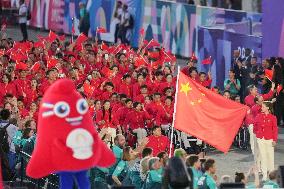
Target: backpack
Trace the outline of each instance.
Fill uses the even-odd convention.
[[[198,184],[198,189],[209,189],[208,185],[207,184],[207,175],[204,175],[199,179]]]
[[[8,153],[10,149],[10,148],[8,140],[9,137],[7,131],[8,126],[9,128],[10,123],[9,123],[4,126],[5,127],[0,128],[0,139],[1,143],[0,144],[0,148],[2,149],[4,153]]]

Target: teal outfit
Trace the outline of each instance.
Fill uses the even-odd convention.
[[[143,185],[143,182],[141,178],[140,173],[141,167],[140,162],[136,162],[130,169],[129,167],[129,175],[131,182],[135,187],[137,189],[141,189]]]
[[[148,173],[146,181],[146,188],[149,189],[160,188],[162,183],[162,181],[163,169],[161,168],[157,170],[150,170]]]
[[[81,8],[83,9],[80,9],[79,13],[80,11],[80,16],[82,19],[85,15],[87,13],[85,8]]]
[[[107,176],[109,172],[109,169],[105,168],[95,167],[90,170],[90,174],[89,179],[90,177],[91,188],[100,188],[105,189],[103,188],[108,188],[107,180]]]
[[[249,183],[247,184],[246,184],[245,188],[250,189],[256,189],[257,188],[254,183]]]
[[[26,142],[27,139],[23,139],[22,136],[23,138],[22,134],[22,130],[18,130],[12,140],[15,145],[19,147],[23,147]]]
[[[109,174],[113,175],[112,174],[116,168],[118,164],[121,160],[123,152],[123,151],[124,150],[119,147],[115,145],[112,147],[112,150],[116,158],[116,163],[112,166],[109,168]]]
[[[198,189],[207,189],[205,188],[213,189],[217,189],[217,186],[215,181],[211,175],[206,172],[203,176],[201,176],[198,182]]]
[[[122,160],[117,164],[117,165],[112,175],[114,176],[118,176],[117,177],[121,175],[121,174],[125,174],[124,173],[126,169],[125,169],[127,166],[127,162]]]
[[[234,95],[238,94],[239,91],[237,89],[235,85],[236,84],[231,83],[230,80],[231,79],[226,79],[224,82],[224,88],[226,88],[226,85],[230,83],[230,88],[229,89],[230,93]],[[241,84],[240,86],[240,81],[238,79],[234,79],[236,80],[236,83],[240,88]]]
[[[268,180],[263,184],[263,188],[267,189],[274,188],[280,188],[278,184],[276,182],[269,180]]]
[[[195,167],[190,167],[191,171],[192,169],[193,179],[193,188],[196,189],[198,188],[198,181],[201,177],[202,176],[202,172],[201,171],[194,168]]]
[[[114,145],[112,149],[113,152],[117,160],[119,159],[119,162],[121,160],[123,152],[123,151],[124,150],[119,147],[115,145]]]
[[[130,176],[131,172],[129,170],[129,166],[127,161],[125,161],[121,160],[118,164],[114,171],[112,175],[118,177],[118,178],[122,183],[124,185],[131,185],[131,179],[130,181],[131,174]]]

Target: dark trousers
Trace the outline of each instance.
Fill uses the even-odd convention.
[[[115,37],[115,41],[113,42],[117,43],[118,36],[119,28],[119,24],[116,24],[115,32],[114,37]]]
[[[23,41],[26,41],[28,38],[27,30],[27,26],[26,23],[20,23],[20,26],[23,37]]]
[[[127,31],[128,28],[126,27],[120,27],[119,29],[118,36],[121,40],[122,44],[129,44],[129,42],[126,37]]]

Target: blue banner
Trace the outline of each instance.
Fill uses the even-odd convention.
[[[216,85],[223,88],[223,84],[224,80],[228,77],[228,73],[231,67],[232,61],[232,54],[233,50],[241,50],[241,56],[244,56],[244,49],[248,48],[252,49],[252,53],[260,59],[262,55],[261,46],[261,38],[252,36],[234,33],[228,32],[223,30],[215,29],[211,29],[200,27],[198,29],[198,57],[200,61],[211,56],[213,61],[212,65],[203,65],[199,62],[199,69],[206,72],[210,69],[212,73],[213,81],[212,86]]]

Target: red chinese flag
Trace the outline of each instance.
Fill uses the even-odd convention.
[[[151,67],[155,69],[156,69],[160,66],[162,66],[164,62],[162,60],[158,60],[154,62],[153,61]]]
[[[160,52],[156,51],[151,51],[153,52],[148,52],[148,56],[151,58],[155,59],[159,59],[160,57]]]
[[[33,72],[37,72],[40,68],[40,62],[36,62],[31,68],[31,69]]]
[[[83,85],[84,91],[87,95],[92,95],[95,89],[94,87],[93,87],[89,84],[85,82]]]
[[[207,65],[212,64],[211,56],[207,58],[203,60],[202,59],[202,64]]]
[[[217,149],[223,152],[228,152],[229,149],[249,109],[247,106],[238,103],[231,100],[226,99],[220,95],[215,93],[212,91],[195,82],[180,71],[178,81],[175,119],[174,126],[177,129],[194,136],[213,146]]]
[[[97,28],[96,32],[99,33],[107,33],[106,29],[103,27],[97,27]]]
[[[146,61],[141,55],[135,59],[135,61],[134,65],[139,68],[140,67],[145,65],[149,63],[147,62]]]
[[[76,42],[77,45],[81,45],[83,43],[87,40],[88,40],[88,37],[82,33],[77,37]]]
[[[48,37],[49,42],[51,42],[51,43],[55,41],[57,37],[57,35],[53,32],[50,30]]]
[[[54,67],[55,67],[58,62],[58,60],[53,58],[51,58],[47,60],[47,68],[50,69]]]
[[[65,35],[64,34],[59,36],[58,35],[58,39],[61,41],[65,41]]]
[[[197,56],[196,58],[195,53],[192,53],[192,56],[189,58],[192,60],[197,60]]]
[[[157,42],[157,41],[153,39],[148,43],[147,48],[158,47],[160,46],[159,42]]]
[[[37,48],[41,48],[39,47],[44,48],[44,46],[43,41],[38,41],[34,43],[34,47]]]
[[[110,77],[112,75],[112,71],[108,68],[107,67],[103,67],[101,71],[102,74],[106,77]]]
[[[139,34],[143,36],[145,33],[145,31],[143,27],[141,30],[140,28]]]
[[[1,49],[0,52],[0,57],[1,57],[5,54],[5,50],[3,49]]]
[[[15,69],[18,70],[27,70],[27,65],[25,63],[21,62],[17,62],[16,65]]]
[[[273,74],[273,70],[265,69],[265,75],[271,82],[272,80]]]
[[[277,89],[276,87],[277,94],[278,96],[283,88],[282,85],[278,84]]]
[[[143,40],[143,45],[145,45],[146,46],[149,42],[147,40]]]
[[[108,51],[109,49],[108,45],[107,45],[103,42],[102,41],[101,48],[103,51]]]

